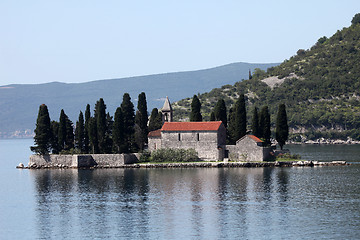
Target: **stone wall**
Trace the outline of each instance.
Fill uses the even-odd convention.
[[[223,155],[218,152],[223,150],[217,148],[219,147],[218,140],[219,139],[217,131],[194,131],[188,132],[182,131],[180,132],[162,132],[161,148],[189,149],[192,148],[196,150],[198,154],[199,158],[206,160],[223,160],[218,158]]]
[[[250,138],[246,137],[240,141],[235,144],[237,145],[228,145],[226,146],[226,150],[228,150],[229,154],[229,159],[235,161],[243,161],[250,162],[259,161],[263,161],[268,159],[272,150],[271,148],[266,147],[258,146],[257,142],[256,142]]]
[[[133,163],[137,162],[139,157],[140,157],[138,153],[134,154],[98,154],[76,155],[54,155],[56,154],[49,155],[30,155],[29,167],[33,166],[44,167],[69,167],[73,168],[90,167],[95,167],[93,166],[102,167],[119,167],[124,165]]]
[[[149,136],[148,141],[148,149],[149,151],[153,151],[157,149],[161,148],[161,138],[150,138]]]

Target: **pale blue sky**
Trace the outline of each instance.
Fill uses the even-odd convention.
[[[273,1],[263,0],[235,1],[225,0],[221,1],[203,0],[182,1],[164,0],[141,1],[99,0],[0,0],[0,85],[16,83],[41,83],[54,81],[67,82],[82,82],[95,80],[209,68],[234,62],[269,63],[282,61],[291,57],[300,48],[308,49],[322,36],[329,37],[339,29],[349,26],[353,16],[360,11],[360,0],[331,0]]]

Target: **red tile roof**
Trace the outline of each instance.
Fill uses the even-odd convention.
[[[217,131],[222,123],[221,121],[214,121],[212,122],[165,122],[161,130],[162,131]]]
[[[159,130],[155,130],[148,133],[148,137],[161,137],[161,129],[157,129]]]
[[[260,143],[264,142],[262,140],[257,137],[253,135],[246,135],[248,136],[253,140],[256,142]]]

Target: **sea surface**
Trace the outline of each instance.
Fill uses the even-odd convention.
[[[204,168],[182,169],[107,169],[85,170],[64,169],[60,170],[23,170],[14,168],[21,162],[27,165],[30,152],[29,147],[33,141],[29,139],[23,140],[0,140],[0,239],[360,239],[360,146],[351,145],[321,146],[316,145],[300,146],[293,145],[287,147],[294,153],[302,155],[303,159],[327,161],[343,160],[354,163],[349,166],[275,168]]]

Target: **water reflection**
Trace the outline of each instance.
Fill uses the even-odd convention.
[[[283,226],[296,223],[301,215],[297,208],[303,202],[307,202],[316,196],[312,191],[318,188],[301,188],[316,169],[308,168],[302,170],[289,168],[211,168],[207,169],[109,169],[87,170],[30,170],[36,187],[36,215],[38,230],[38,238],[70,238],[81,239],[86,238],[165,239],[203,239],[242,238],[246,239],[263,238],[275,238]],[[312,215],[313,205],[311,205],[309,215],[317,217]],[[330,172],[321,176],[334,175]],[[327,184],[324,189],[333,187]]]

